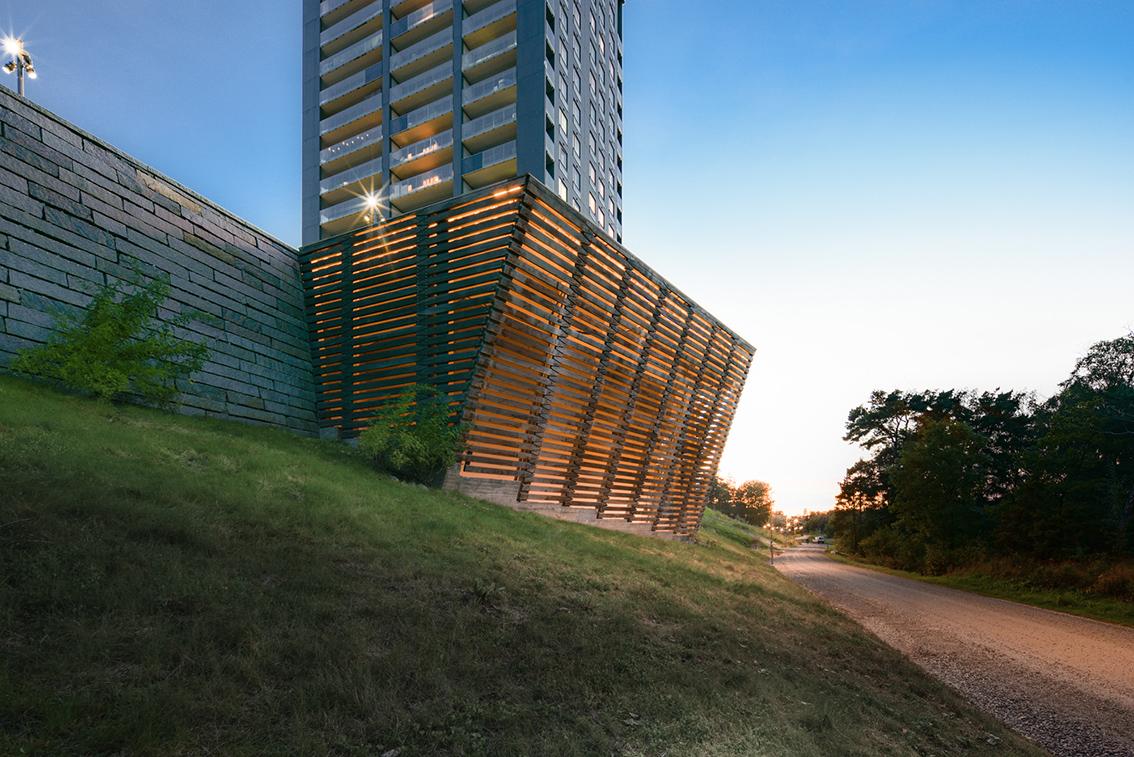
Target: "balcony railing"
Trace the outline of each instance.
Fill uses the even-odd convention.
[[[451,129],[423,140],[411,144],[403,148],[391,152],[391,167],[396,167],[400,165],[446,149],[453,146],[453,134]]]
[[[356,120],[375,113],[381,113],[382,109],[381,99],[377,97],[372,97],[324,119],[320,123],[320,134],[324,134],[346,125]]]
[[[380,62],[368,67],[325,89],[320,91],[320,105],[323,106],[359,88],[381,80],[384,72],[384,65]]]
[[[404,49],[391,55],[390,68],[392,72],[396,71],[422,58],[438,51],[452,44],[452,29],[444,29]]]
[[[517,106],[513,104],[471,120],[464,124],[462,128],[462,139],[468,139],[484,133],[516,122],[517,116]]]
[[[517,42],[517,33],[513,31],[486,44],[472,50],[462,56],[462,69],[467,70],[480,65],[496,57],[516,48]]]
[[[320,184],[320,194],[326,194],[356,183],[365,178],[382,173],[382,158],[377,158],[323,180]]]
[[[391,87],[390,102],[396,102],[453,77],[452,63],[446,62],[435,67],[405,81]]]
[[[320,7],[320,18],[324,17],[332,13],[343,6],[353,1],[351,0],[322,0]],[[377,0],[372,1],[377,2]]]
[[[516,69],[512,68],[500,74],[464,88],[463,96],[463,104],[467,106],[492,95],[500,91],[516,85],[517,81]]]
[[[391,39],[394,39],[443,14],[453,10],[453,0],[435,0],[435,1],[391,23],[390,32]]]
[[[449,113],[453,110],[452,95],[437,100],[403,115],[392,118],[389,127],[389,134],[394,135],[412,128]]]
[[[320,47],[325,46],[343,35],[361,27],[382,15],[382,3],[376,2],[358,11],[328,28],[320,34]]]
[[[324,209],[320,212],[320,224],[324,225],[346,217],[363,213],[366,209],[366,200],[358,196]]]
[[[374,34],[360,41],[324,60],[320,64],[320,77],[325,76],[331,72],[359,58],[382,48],[383,40],[383,34],[380,30]]]
[[[466,174],[508,161],[516,157],[517,153],[515,140],[493,147],[468,157],[463,161],[462,172]]]
[[[324,164],[339,160],[346,157],[359,150],[381,143],[383,132],[383,128],[379,126],[352,136],[320,151],[320,163]]]
[[[453,179],[453,167],[451,163],[391,185],[390,199],[395,200]]]
[[[462,34],[467,37],[480,29],[517,12],[516,0],[500,0],[502,1],[469,16],[462,22]]]

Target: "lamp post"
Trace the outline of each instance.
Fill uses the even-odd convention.
[[[31,57],[25,48],[21,39],[6,36],[3,41],[4,52],[12,58],[3,68],[8,73],[17,73],[17,91],[20,96],[25,96],[25,75],[31,79],[37,79],[37,73]]]

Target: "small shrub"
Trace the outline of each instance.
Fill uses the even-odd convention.
[[[1134,602],[1134,564],[1128,563],[1119,563],[1110,567],[1099,575],[1090,589],[1092,593],[1108,596],[1127,601]]]
[[[463,426],[449,422],[451,413],[447,396],[431,386],[415,385],[379,410],[368,428],[360,435],[359,448],[371,458],[377,468],[400,479],[432,486],[439,485],[446,469],[456,462],[459,443],[463,435]]]
[[[207,346],[175,337],[174,328],[198,317],[194,313],[161,322],[157,318],[157,310],[169,295],[168,279],[156,278],[143,285],[135,282],[132,291],[124,292],[120,284],[106,285],[98,291],[88,308],[78,315],[62,314],[57,317],[54,336],[45,344],[21,352],[13,363],[12,370],[58,381],[72,389],[91,394],[102,400],[116,400],[132,394],[152,404],[167,406],[177,395],[176,381],[201,368],[208,356]]]

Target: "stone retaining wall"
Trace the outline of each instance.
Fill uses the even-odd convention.
[[[297,252],[212,203],[45,110],[0,87],[0,367],[8,364],[17,351],[48,339],[56,311],[83,308],[102,284],[133,278],[133,270],[169,275],[172,286],[167,315],[191,310],[209,314],[213,323],[190,324],[187,335],[210,346],[209,363],[181,388],[184,412],[287,427],[307,434],[316,430],[314,389]]]

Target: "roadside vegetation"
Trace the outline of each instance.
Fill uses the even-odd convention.
[[[840,552],[878,565],[935,577],[940,583],[1128,624],[1134,616],[1134,334],[1094,345],[1077,363],[1057,394],[1046,401],[1015,391],[969,391],[879,392],[849,414],[846,439],[859,444],[870,454],[847,471],[835,509],[829,513],[826,527],[834,532]]]
[[[0,754],[400,754],[718,754],[1033,754],[1037,751],[968,705],[853,623],[776,573],[752,547],[752,527],[709,512],[698,544],[648,539],[546,519],[379,476],[363,456],[342,446],[273,431],[60,395],[41,386],[0,377]]]

